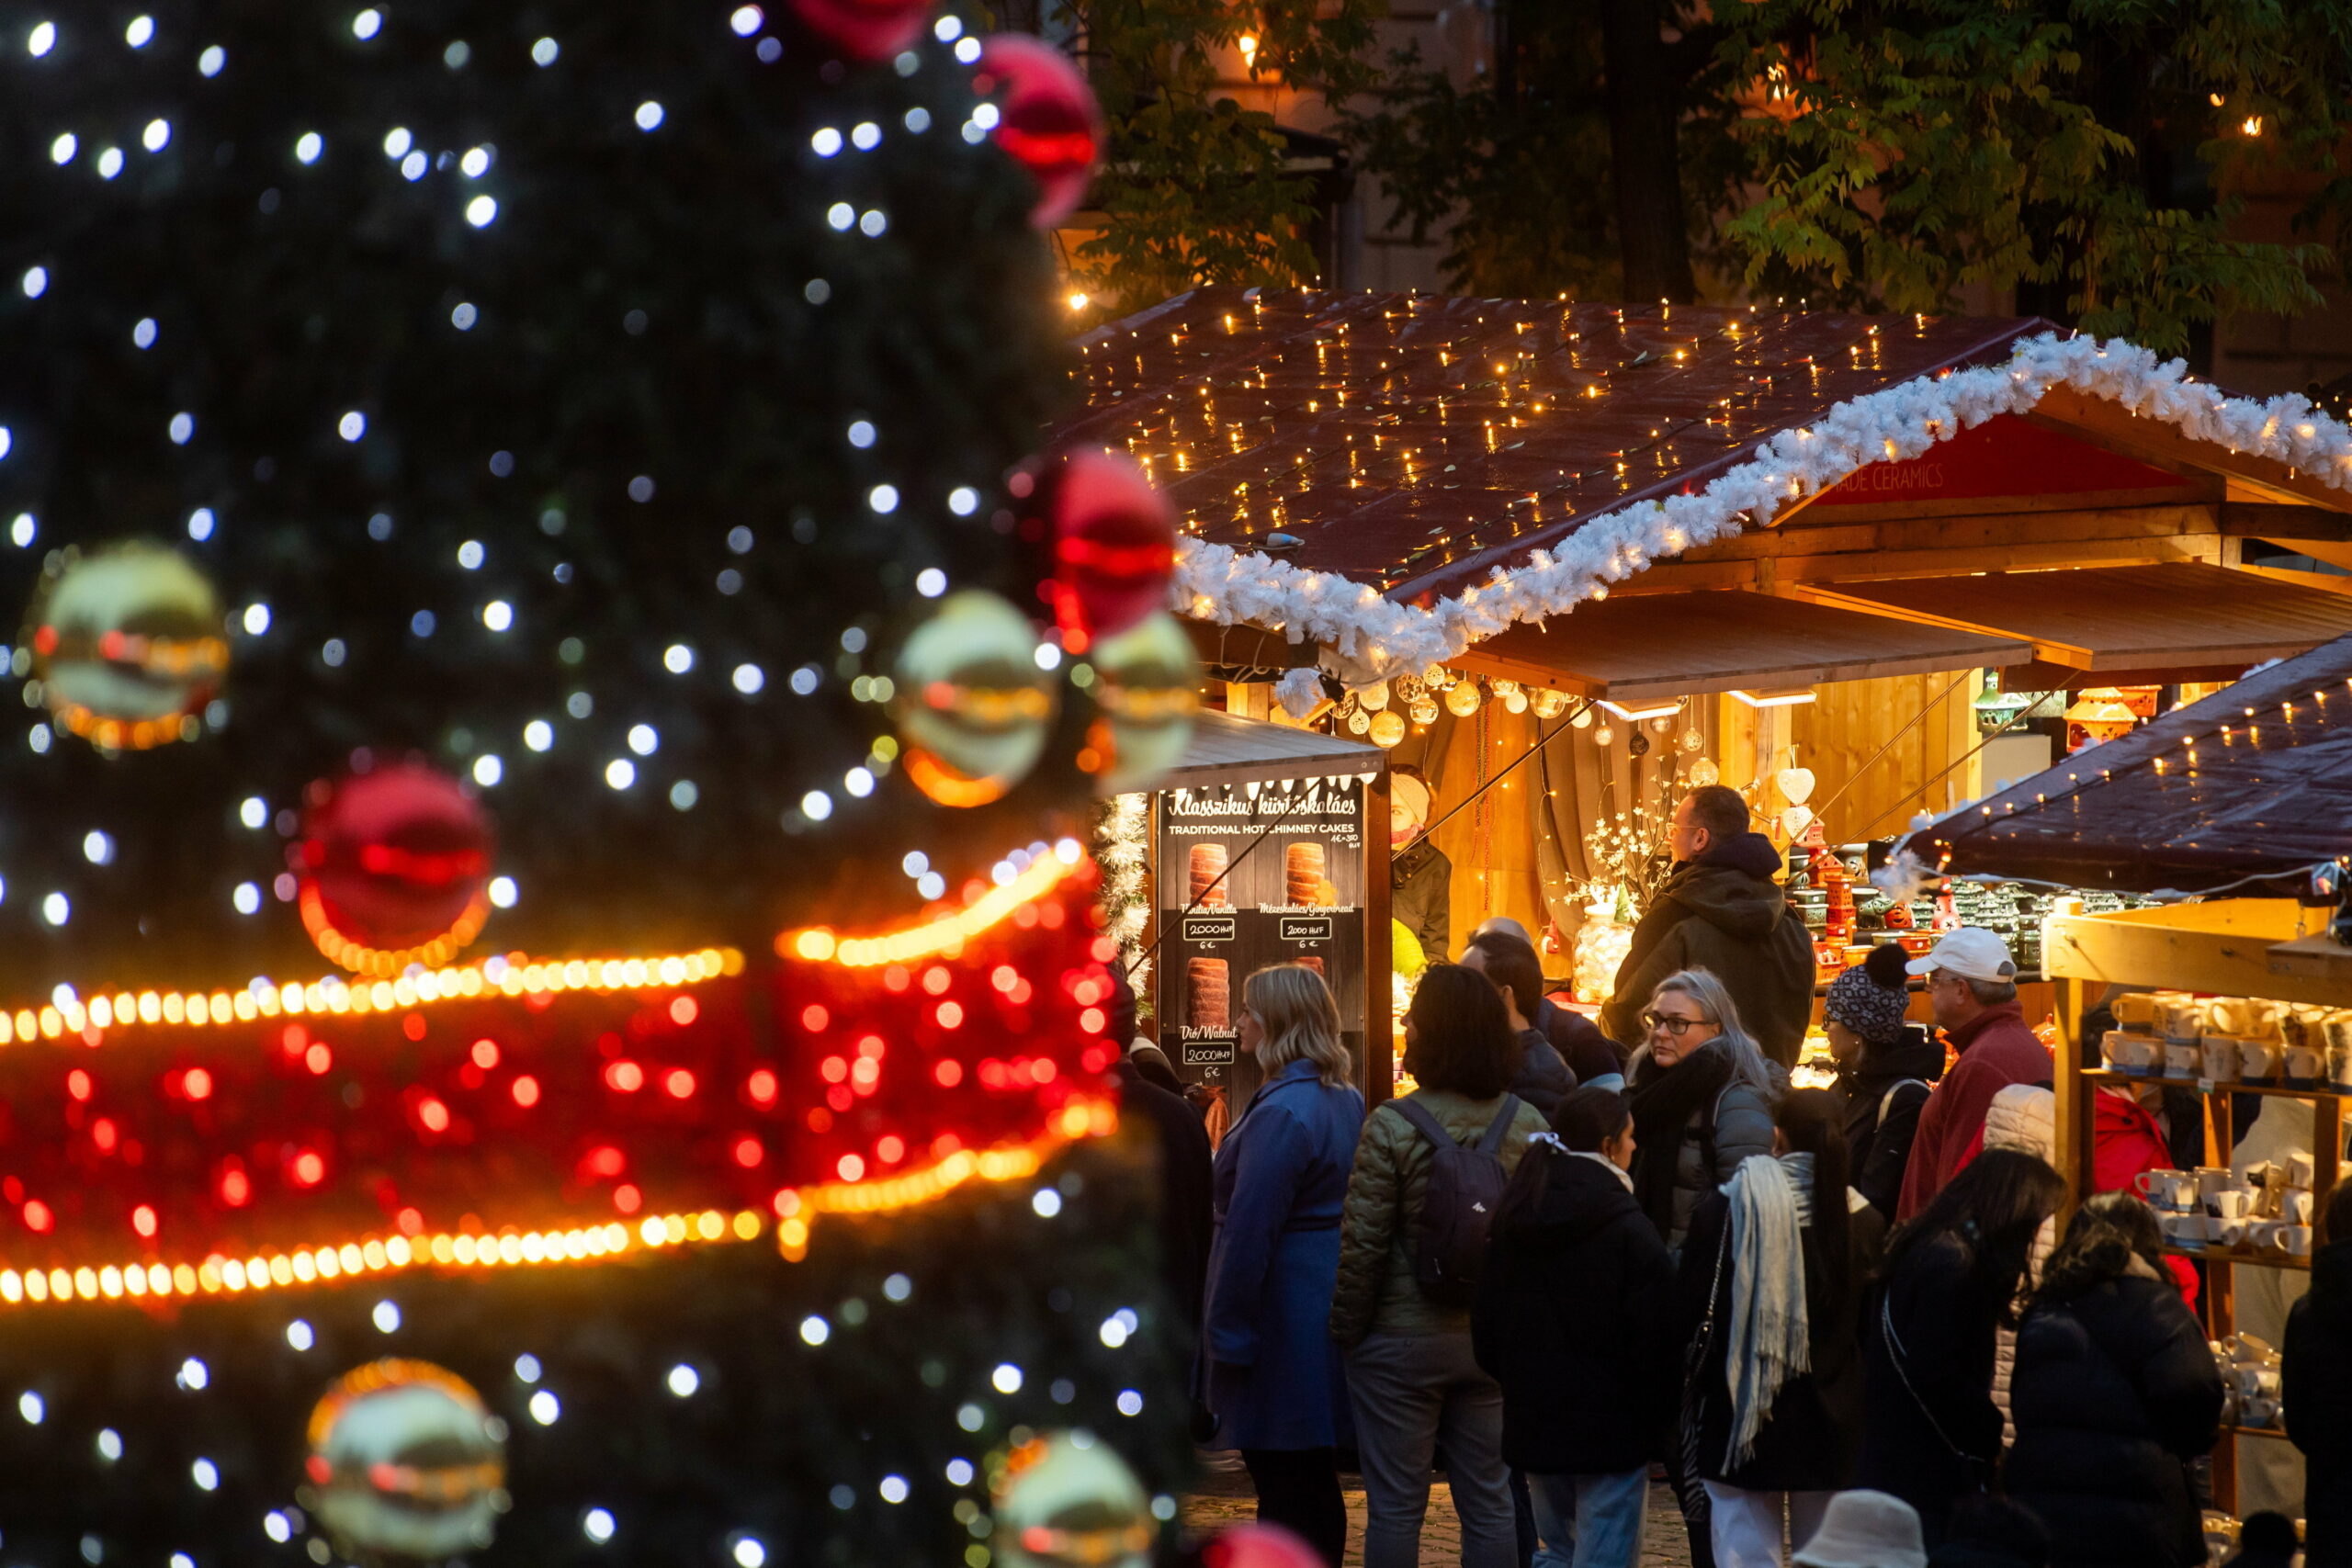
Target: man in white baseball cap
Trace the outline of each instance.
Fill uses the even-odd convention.
[[[1963,927],[1944,935],[1927,956],[1906,965],[1912,975],[1924,975],[1935,1021],[1959,1056],[1921,1111],[1897,1211],[1898,1222],[1917,1214],[1948,1181],[1982,1129],[1995,1096],[2012,1084],[2046,1084],[2054,1076],[2050,1054],[2022,1018],[2015,980],[2017,967],[2004,942],[1991,931]]]

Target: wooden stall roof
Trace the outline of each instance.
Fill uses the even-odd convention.
[[[1098,330],[1080,341],[1087,408],[1056,430],[1055,439],[1123,448],[1143,461],[1201,538],[1252,549],[1278,530],[1303,541],[1285,559],[1371,584],[1396,599],[1453,592],[1624,503],[1702,485],[1778,432],[1816,420],[1838,402],[1953,367],[2005,359],[2013,341],[2050,327],[2040,319],[1761,313],[1743,308],[1617,306],[1300,290],[1198,289]]]
[[[1385,772],[1389,756],[1381,747],[1295,728],[1206,710],[1198,715],[1192,741],[1182,760],[1159,777],[1153,787],[1161,790],[1207,787],[1300,777]]]
[[[2300,573],[2301,581],[2194,562],[2056,571],[1999,572],[1843,584],[1832,597],[2010,633],[2041,645],[2051,657],[2047,674],[2091,673],[2102,682],[2234,678],[2250,665],[2295,654],[2352,631],[2352,579],[2330,580]],[[2012,674],[2011,684],[2031,688],[2046,673],[2025,670]],[[2342,581],[2343,592],[2320,585]]]
[[[1518,625],[1478,645],[1459,664],[1469,671],[1562,687],[1581,695],[1625,701],[1747,689],[1802,686],[1828,681],[2006,666],[2029,662],[2036,651],[2031,640],[1747,592],[1702,592],[1663,599],[1615,597],[1579,607],[1573,616],[1543,628]]]
[[[2352,856],[2352,636],[2270,667],[2125,736],[2081,752],[1993,797],[1943,818],[1906,840],[1915,854],[1953,874],[2026,878],[2067,886],[2135,891],[2211,892],[2255,879],[2245,892],[2301,892],[2313,863]]]

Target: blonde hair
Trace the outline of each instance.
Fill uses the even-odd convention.
[[[1350,1080],[1352,1061],[1341,1040],[1341,1024],[1336,1002],[1322,975],[1303,965],[1286,963],[1260,969],[1249,976],[1243,989],[1243,1008],[1258,1020],[1263,1037],[1255,1054],[1262,1070],[1271,1077],[1295,1060],[1305,1059],[1314,1063],[1323,1084],[1343,1088]]]
[[[1671,992],[1689,997],[1714,1024],[1717,1040],[1723,1044],[1733,1064],[1733,1080],[1745,1082],[1772,1099],[1780,1092],[1758,1044],[1742,1028],[1735,1004],[1722,980],[1710,970],[1696,967],[1672,973],[1656,984],[1649,1002],[1653,1009],[1660,996]],[[1646,1058],[1651,1049],[1645,1038],[1637,1054]]]

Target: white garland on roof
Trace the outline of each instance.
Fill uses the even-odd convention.
[[[2267,457],[2337,490],[2352,490],[2352,432],[2295,393],[2262,400],[2233,397],[2190,378],[2186,364],[2125,342],[2043,334],[2018,344],[2010,362],[1914,379],[1836,405],[1814,426],[1780,431],[1699,492],[1645,502],[1596,516],[1556,544],[1427,609],[1385,599],[1374,588],[1334,573],[1310,571],[1260,553],[1190,538],[1182,541],[1170,606],[1203,621],[1265,626],[1324,646],[1326,665],[1354,687],[1447,661],[1509,627],[1568,613],[1663,558],[1767,524],[1785,504],[1831,487],[1874,462],[1907,459],[1998,414],[2027,412],[2061,386],[2165,423],[2190,438]],[[1283,695],[1306,697],[1306,675],[1295,671]]]

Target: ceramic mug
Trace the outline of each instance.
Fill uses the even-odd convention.
[[[2241,1045],[2242,1077],[2248,1083],[2262,1085],[2275,1082],[2281,1047],[2271,1042],[2246,1040]]]
[[[2315,1086],[2325,1071],[2325,1060],[2321,1051],[2306,1046],[2290,1046],[2283,1052],[2285,1075],[2291,1085],[2303,1088]]]
[[[2197,1168],[2194,1174],[2197,1200],[2208,1213],[2217,1212],[2214,1205],[2220,1195],[2236,1185],[2237,1179],[2233,1170],[2226,1167],[2203,1167]]]
[[[2300,1226],[2309,1225],[2312,1222],[2315,1197],[2311,1190],[2301,1189],[2289,1189],[2281,1195],[2280,1218],[2286,1224]]]
[[[2206,1239],[2205,1216],[2192,1213],[2165,1213],[2158,1216],[2168,1245],[2186,1250],[2202,1250]]]
[[[2289,1257],[2310,1258],[2313,1246],[2313,1228],[2307,1224],[2293,1224],[2281,1226],[2280,1245]]]
[[[2258,1397],[2243,1402],[2241,1408],[2241,1424],[2251,1427],[2267,1428],[2276,1425],[2280,1403],[2277,1399]]]
[[[2198,1043],[2171,1041],[2163,1047],[2164,1077],[2169,1079],[2188,1080],[2197,1078],[2200,1059],[2200,1047]]]
[[[2235,1082],[2241,1071],[2241,1045],[2238,1040],[2223,1036],[2207,1036],[2202,1043],[2202,1077],[2216,1083]]]
[[[2158,1023],[2160,1031],[2168,1041],[2194,1043],[2202,1033],[2203,1021],[2199,1009],[2193,1000],[2169,1001],[2160,1010]]]
[[[2246,1244],[2249,1222],[2242,1219],[2209,1219],[2209,1226],[2217,1228],[2211,1234],[2212,1239],[2230,1248],[2243,1248]]]
[[[2283,1227],[2277,1222],[2269,1219],[2249,1224],[2245,1245],[2254,1250],[2278,1251],[2278,1234]]]
[[[2155,1210],[2165,1213],[2180,1213],[2189,1208],[2195,1191],[2194,1178],[2189,1172],[2168,1169],[2155,1169],[2140,1173],[2133,1179],[2136,1192]]]
[[[2328,1050],[2328,1074],[2331,1084],[2340,1091],[2352,1091],[2352,1043],[2330,1043]]]
[[[2157,1046],[2148,1037],[2109,1030],[2102,1038],[2102,1053],[2110,1070],[2133,1076],[2143,1076],[2149,1073]]]
[[[2289,1188],[2309,1190],[2313,1187],[2315,1175],[2315,1155],[2307,1151],[2290,1153],[2288,1157],[2286,1184]]]
[[[2209,1203],[2209,1213],[2224,1220],[2242,1221],[2247,1218],[2253,1206],[2253,1194],[2245,1189],[2233,1187],[2216,1193]]]

